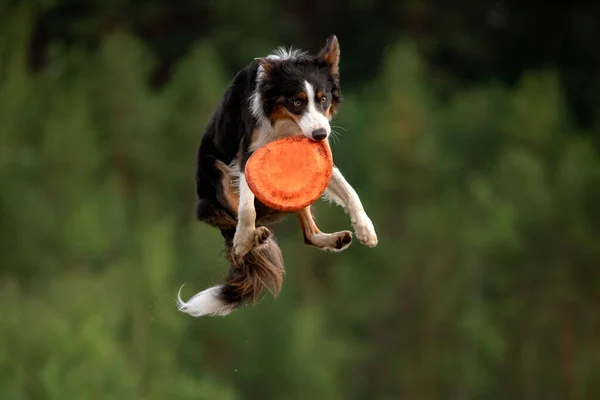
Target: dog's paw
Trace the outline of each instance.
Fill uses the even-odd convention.
[[[319,233],[315,234],[310,237],[305,238],[305,242],[310,245],[314,246],[323,250],[329,250],[338,252],[346,249],[351,244],[352,240],[352,233],[349,231],[340,231],[342,232],[330,233],[332,234],[324,233]]]
[[[242,228],[238,227],[234,236],[233,244],[235,256],[243,257],[255,247],[258,247],[264,245],[271,235],[270,229],[261,226],[257,228]]]
[[[353,224],[357,238],[358,238],[362,245],[369,247],[374,247],[378,244],[378,240],[373,223],[367,215],[363,212],[364,213],[359,214],[356,220]]]
[[[255,235],[256,229],[250,228],[245,228],[238,226],[235,233],[233,241],[233,247],[235,255],[239,257],[243,257],[254,247],[255,243]]]
[[[341,251],[345,249],[351,244],[352,240],[352,233],[349,231],[342,231],[334,234],[332,235],[336,236],[335,248],[337,251]]]
[[[267,240],[271,237],[271,233],[269,229],[263,226],[259,226],[261,227],[256,228],[254,232],[254,240],[255,246],[261,246],[266,243]]]

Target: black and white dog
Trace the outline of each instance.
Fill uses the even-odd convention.
[[[196,183],[198,200],[195,213],[198,219],[220,230],[225,240],[225,255],[230,265],[224,284],[211,287],[197,294],[185,303],[178,295],[178,306],[181,311],[193,316],[228,314],[241,305],[255,302],[266,287],[277,297],[281,288],[284,271],[282,255],[273,235],[267,226],[279,220],[283,213],[269,208],[256,199],[247,184],[243,171],[247,160],[256,149],[277,138],[295,135],[303,135],[315,141],[328,140],[331,131],[330,122],[335,115],[342,101],[339,79],[340,47],[335,35],[327,39],[325,47],[315,56],[299,50],[279,48],[273,55],[256,59],[236,75],[224,95],[219,106],[208,123],[197,152]],[[344,208],[349,217],[359,241],[365,246],[374,247],[379,242],[372,222],[367,215],[356,192],[335,166],[325,197]],[[304,237],[305,243],[324,250],[341,251],[348,247],[352,239],[352,232],[322,233],[315,223],[309,206],[296,212]]]

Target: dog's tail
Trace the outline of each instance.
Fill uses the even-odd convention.
[[[192,316],[197,317],[208,315],[213,316],[219,315],[223,316],[233,312],[236,308],[250,303],[255,304],[265,289],[271,292],[276,299],[281,289],[284,272],[283,257],[272,233],[262,245],[255,247],[243,257],[236,256],[233,249],[233,233],[227,232],[222,232],[225,239],[225,246],[224,254],[230,265],[224,284],[213,286],[198,293],[185,303],[178,294],[177,303],[179,310]]]

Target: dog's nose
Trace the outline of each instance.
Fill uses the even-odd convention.
[[[325,129],[324,128],[320,128],[320,129],[315,130],[312,132],[312,136],[315,141],[320,141],[324,140],[327,136],[327,133]]]

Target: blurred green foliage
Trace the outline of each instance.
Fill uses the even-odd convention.
[[[27,52],[34,12],[21,4],[0,27],[0,399],[414,399],[588,399],[600,397],[600,157],[590,141],[594,132],[582,132],[572,120],[555,70],[525,71],[514,88],[491,82],[441,100],[412,41],[400,41],[388,48],[378,77],[348,91],[337,125],[342,140],[332,143],[336,162],[360,195],[378,231],[380,244],[371,250],[355,242],[344,254],[327,254],[305,246],[294,217],[276,229],[288,270],[281,296],[223,318],[194,319],[178,312],[173,298],[184,281],[184,297],[219,281],[226,271],[220,233],[194,220],[194,164],[199,135],[231,77],[223,72],[221,46],[208,40],[196,43],[178,63],[169,84],[155,91],[146,80],[155,61],[148,47],[126,29],[110,30],[95,51],[54,46],[45,68],[34,75],[27,67]],[[325,232],[349,228],[348,217],[337,207],[317,203],[318,224]]]

